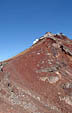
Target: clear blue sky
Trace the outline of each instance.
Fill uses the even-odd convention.
[[[0,60],[4,60],[13,56],[24,50],[32,45],[32,42],[37,38],[41,36],[46,32],[54,32],[52,33],[62,32],[64,33],[71,38],[72,38],[72,36],[67,33],[72,33],[72,0],[0,0]]]

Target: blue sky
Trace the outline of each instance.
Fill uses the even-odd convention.
[[[51,32],[55,33],[62,32],[71,38],[72,38],[72,36],[68,34],[72,34],[72,0],[0,0],[0,61],[3,60],[7,59],[13,56],[14,56],[20,52],[31,46],[33,41],[37,38],[43,35],[44,35],[45,32]]]

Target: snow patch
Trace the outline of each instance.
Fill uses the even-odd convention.
[[[35,39],[37,40],[33,41],[33,44],[37,43],[39,40],[40,39]]]

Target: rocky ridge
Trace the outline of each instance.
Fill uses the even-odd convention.
[[[64,35],[62,33],[58,34],[53,34],[49,32],[48,32],[43,36],[38,39],[39,40],[34,41],[34,43],[31,48],[30,48],[24,52],[21,53],[15,57],[8,60],[0,63],[0,113],[72,113],[72,40],[69,39]]]

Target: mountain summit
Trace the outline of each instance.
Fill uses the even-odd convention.
[[[48,31],[45,35],[34,41],[32,46],[28,49],[23,52],[12,58],[0,63],[0,113],[72,113],[72,40],[68,39],[65,35],[61,33],[59,34],[53,34],[49,32]]]

